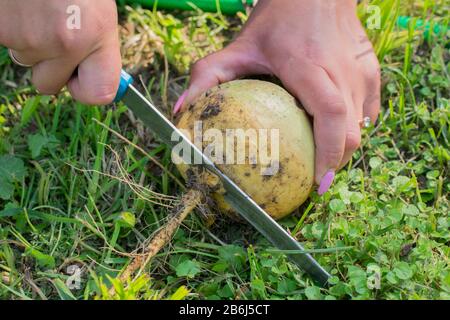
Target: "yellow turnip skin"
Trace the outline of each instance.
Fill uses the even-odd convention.
[[[304,110],[299,105],[294,97],[281,87],[269,82],[254,80],[238,80],[223,84],[212,89],[203,95],[183,113],[176,127],[189,131],[192,138],[194,134],[194,122],[201,120],[204,132],[212,128],[221,130],[225,135],[225,129],[279,129],[279,171],[273,175],[262,175],[266,166],[261,167],[261,163],[250,164],[248,160],[248,139],[245,144],[247,157],[245,164],[217,164],[218,168],[227,175],[236,183],[275,219],[280,219],[288,215],[297,208],[309,197],[314,181],[314,155],[315,151],[313,133],[309,119]],[[219,190],[213,195],[220,209],[225,213],[232,214],[232,210],[223,197],[223,190]],[[188,167],[184,165],[178,165],[180,170],[184,176]],[[203,142],[204,149],[208,142]]]

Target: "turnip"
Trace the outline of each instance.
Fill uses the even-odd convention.
[[[223,150],[226,154],[226,141],[231,135],[226,133],[234,131],[228,129],[241,129],[241,134],[251,129],[258,133],[275,129],[279,134],[279,141],[270,141],[268,133],[266,137],[258,136],[259,141],[252,141],[246,139],[245,144],[235,142],[235,151],[246,155],[244,164],[226,164],[224,160],[221,164],[216,163],[219,168],[232,179],[264,209],[275,219],[280,219],[291,213],[307,199],[313,186],[314,174],[314,145],[313,134],[310,122],[306,113],[299,105],[294,97],[281,87],[269,82],[254,80],[238,80],[223,84],[210,90],[202,96],[184,112],[177,126],[181,129],[185,129],[190,136],[194,137],[195,124],[201,122],[203,133],[213,128],[223,133]],[[273,144],[279,142],[278,153],[272,160],[269,167],[260,154],[271,154],[263,150],[259,140],[267,140],[265,147],[274,151]],[[223,200],[222,190],[218,190],[213,195],[221,210],[226,213],[232,213],[231,207]],[[188,167],[182,164],[178,166],[181,172],[185,173]],[[208,141],[203,141],[202,146],[204,151],[208,149]],[[252,160],[250,149],[252,145],[256,151]]]

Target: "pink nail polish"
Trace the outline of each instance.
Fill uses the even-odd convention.
[[[188,91],[186,90],[179,98],[175,105],[173,109],[173,113],[176,114],[179,112],[183,104],[185,99],[186,99]]]
[[[333,181],[335,177],[335,172],[331,170],[324,175],[320,183],[319,189],[318,190],[318,194],[321,196],[328,191],[333,182]]]

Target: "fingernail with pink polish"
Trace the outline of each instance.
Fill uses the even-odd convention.
[[[173,113],[176,114],[178,113],[183,105],[185,99],[186,99],[188,91],[186,90],[179,98],[175,105],[173,109]]]
[[[331,170],[324,175],[320,183],[319,189],[318,190],[318,194],[321,196],[328,191],[333,182],[333,181],[335,177],[335,172]]]

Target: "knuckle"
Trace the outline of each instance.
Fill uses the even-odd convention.
[[[363,73],[365,78],[369,80],[372,83],[378,86],[380,86],[379,85],[381,81],[381,71],[380,66],[378,60],[374,57],[373,61],[364,65]]]
[[[346,137],[346,150],[350,151],[354,151],[358,149],[360,147],[361,141],[361,135],[355,132],[347,132]]]
[[[374,118],[378,118],[379,115],[381,110],[381,105],[379,95],[376,100],[377,101],[374,105],[373,110],[373,116]]]
[[[89,49],[90,46],[97,46],[104,37],[108,36],[117,29],[117,15],[116,11],[106,10],[102,11],[84,10],[86,17],[82,25],[83,32],[77,29],[67,27],[67,22],[64,18],[59,22],[54,34],[57,42],[61,50],[68,53],[79,52],[83,52]]]
[[[347,107],[345,103],[340,96],[336,95],[330,95],[320,104],[321,106],[321,111],[324,115],[333,116],[337,116],[341,117],[346,116],[347,112]]]
[[[80,34],[79,33],[69,29],[62,27],[63,28],[58,28],[55,32],[56,42],[57,40],[58,45],[63,52],[68,53],[72,53],[83,48],[83,40]]]
[[[367,97],[365,102],[364,104],[364,108],[370,108],[373,113],[377,115],[379,114],[381,107],[380,95],[377,93],[373,93]]]
[[[19,49],[30,51],[37,50],[41,48],[43,43],[42,38],[34,32],[31,32],[27,30],[25,30],[21,32],[21,37],[22,47]]]
[[[330,168],[336,167],[337,168],[342,159],[344,150],[336,149],[338,148],[328,148],[319,153],[319,154],[322,159],[328,164]]]
[[[192,67],[192,73],[193,75],[197,75],[201,73],[209,68],[209,64],[207,60],[209,58],[207,57],[196,62]]]
[[[91,19],[92,20],[91,24],[95,35],[100,36],[106,33],[107,32],[116,30],[117,26],[117,16],[116,11],[112,11],[114,12],[109,12],[108,14],[101,12]]]
[[[194,74],[198,73],[203,67],[204,63],[204,57],[203,59],[196,61],[191,67],[191,73]]]
[[[306,72],[298,72],[295,70],[302,70],[306,66],[310,67],[310,66],[315,64],[308,59],[304,57],[299,57],[298,53],[291,52],[289,49],[285,58],[283,59],[268,59],[268,67],[269,73],[275,74],[278,78],[283,79],[288,79],[293,82],[300,82],[307,81],[308,73]]]
[[[304,58],[305,58],[315,64],[319,65],[323,65],[323,62],[327,62],[327,58],[326,54],[327,50],[324,50],[322,42],[318,39],[312,37],[307,39],[304,45]],[[296,54],[298,55],[298,51]]]

